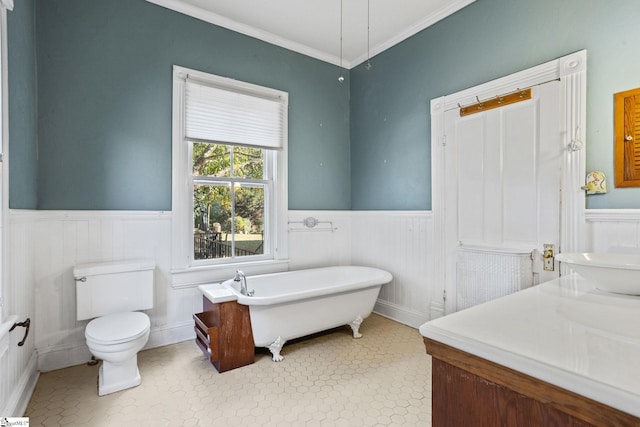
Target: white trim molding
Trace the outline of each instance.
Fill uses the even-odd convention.
[[[585,238],[589,240],[589,244],[586,250],[596,252],[629,252],[640,253],[640,209],[589,209],[585,212],[587,232]]]
[[[640,209],[587,209],[585,212],[586,221],[591,222],[640,222]]]
[[[561,112],[564,120],[564,137],[563,144],[567,148],[563,157],[561,190],[560,249],[565,252],[585,250],[585,194],[581,187],[585,174],[585,144],[580,138],[586,135],[586,75],[587,53],[585,49],[517,73],[471,88],[431,100],[431,129],[434,247],[434,286],[432,293],[431,317],[436,317],[442,314],[438,302],[442,300],[446,313],[455,310],[455,302],[452,297],[446,301],[446,290],[450,288],[448,273],[452,268],[452,260],[446,257],[455,241],[448,236],[456,236],[455,227],[451,225],[451,221],[446,221],[445,203],[447,195],[444,190],[446,156],[444,147],[446,143],[444,128],[446,111],[475,103],[479,99],[492,99],[499,93],[507,93],[516,88],[525,88],[560,79]]]
[[[4,404],[4,408],[0,408],[2,416],[23,416],[27,408],[29,402],[37,384],[39,376],[39,372],[37,368],[37,352],[34,351],[29,358],[29,360],[16,385],[10,390],[12,391],[5,402],[0,402]]]
[[[216,278],[226,277],[238,268],[250,270],[257,274],[286,270],[284,263],[288,258],[287,216],[288,195],[287,186],[288,173],[287,168],[288,127],[287,123],[288,93],[278,90],[231,79],[174,65],[172,83],[172,200],[173,214],[171,232],[171,262],[172,286],[179,288],[205,283],[206,278],[212,273],[217,274]],[[269,239],[265,239],[265,248],[271,249],[264,254],[253,256],[244,263],[242,259],[222,260],[193,260],[193,192],[190,161],[190,149],[191,143],[187,141],[185,130],[185,100],[188,78],[194,78],[204,83],[214,85],[218,88],[231,91],[238,91],[257,97],[277,98],[281,100],[285,113],[280,124],[282,131],[282,147],[278,150],[268,150],[269,154],[265,156],[265,167],[270,169],[268,198],[266,199],[265,226]]]
[[[405,29],[401,32],[386,40],[372,47],[369,53],[361,55],[348,63],[346,68],[351,69],[364,62],[368,59],[377,55],[411,37],[421,31],[431,26],[476,1],[477,0],[454,0],[449,2],[445,7],[432,14],[425,17],[413,25]],[[336,65],[339,65],[339,62],[332,62]]]
[[[586,173],[586,145],[582,139],[586,135],[587,57],[586,49],[561,58],[557,62],[558,72],[563,91],[564,121],[564,146],[567,154],[563,158],[561,185],[561,223],[560,250],[566,252],[577,252],[586,250],[585,231],[585,192],[582,188]]]
[[[91,354],[86,344],[86,340],[81,340],[54,346],[50,346],[38,350],[37,366],[40,371],[45,372],[83,364],[87,362],[91,359]],[[190,340],[195,338],[195,334],[192,320],[181,322],[176,322],[168,326],[151,328],[149,339],[143,350],[170,345]]]
[[[271,44],[318,59],[325,62],[340,65],[340,60],[339,58],[297,42],[284,38],[273,33],[250,26],[185,2],[176,0],[147,0],[148,2],[218,26],[265,41]]]
[[[236,32],[247,35],[277,46],[338,66],[351,69],[364,62],[370,57],[375,56],[436,23],[477,0],[451,0],[445,6],[398,33],[394,33],[389,39],[385,39],[370,48],[370,52],[362,54],[352,60],[320,50],[296,41],[226,17],[184,1],[174,0],[145,0],[151,3]]]
[[[379,299],[378,299],[374,307],[373,312],[382,316],[403,324],[418,329],[422,324],[434,318],[425,313],[409,309],[403,306]]]

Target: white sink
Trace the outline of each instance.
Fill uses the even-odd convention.
[[[640,253],[560,253],[555,259],[568,265],[576,272],[587,280],[595,284],[598,289],[605,291],[629,295],[640,295]]]

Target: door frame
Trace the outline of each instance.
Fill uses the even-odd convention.
[[[444,169],[446,152],[445,121],[445,112],[463,105],[473,104],[479,99],[484,100],[494,98],[498,94],[510,92],[517,88],[525,88],[541,84],[555,79],[560,79],[560,107],[563,144],[566,148],[561,162],[560,229],[560,240],[557,252],[575,252],[584,250],[585,202],[585,194],[581,187],[584,181],[586,155],[582,138],[586,133],[586,79],[587,51],[583,50],[545,63],[459,92],[431,100],[431,131],[433,238],[433,284],[431,296],[430,319],[455,311],[455,298],[447,298],[447,294],[455,296],[455,289],[450,282],[447,271],[448,262],[447,255],[448,250],[455,241],[455,230],[447,229],[445,202],[446,195],[445,188],[446,173]]]

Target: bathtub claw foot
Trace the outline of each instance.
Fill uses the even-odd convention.
[[[359,331],[360,326],[363,322],[363,318],[359,315],[355,320],[350,323],[350,326],[353,332],[353,337],[356,338],[360,338],[363,336],[362,335]]]
[[[269,349],[272,354],[272,360],[275,362],[279,362],[283,360],[284,358],[280,353],[280,352],[286,341],[287,340],[284,340],[279,336],[272,344],[267,347]]]

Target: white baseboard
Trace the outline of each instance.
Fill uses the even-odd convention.
[[[153,329],[150,334],[149,340],[145,348],[146,349],[154,348],[174,344],[188,340],[195,339],[194,322],[192,321],[183,322],[165,327]]]
[[[86,363],[91,359],[91,355],[85,342],[76,341],[65,345],[55,346],[49,347],[45,349],[38,348],[38,368],[40,372],[46,372],[78,365]]]
[[[34,351],[31,356],[27,365],[19,381],[9,397],[4,408],[0,410],[0,414],[3,416],[12,417],[22,417],[26,410],[38,380],[39,376],[39,372],[37,369],[37,352]]]
[[[407,310],[407,308],[384,301],[378,300],[374,307],[374,312],[385,317],[414,328],[419,328],[424,323],[428,321],[429,317],[427,313],[423,313]]]
[[[430,306],[430,319],[432,320],[441,317],[445,315],[445,305],[441,303],[436,302],[432,302]]]
[[[91,358],[91,354],[85,342],[76,342],[67,345],[46,349],[39,349],[38,354],[38,368],[41,372],[45,372],[83,364],[88,362]],[[152,329],[150,333],[149,339],[144,349],[154,348],[173,344],[195,338],[194,326],[193,322],[182,322],[176,325]]]

